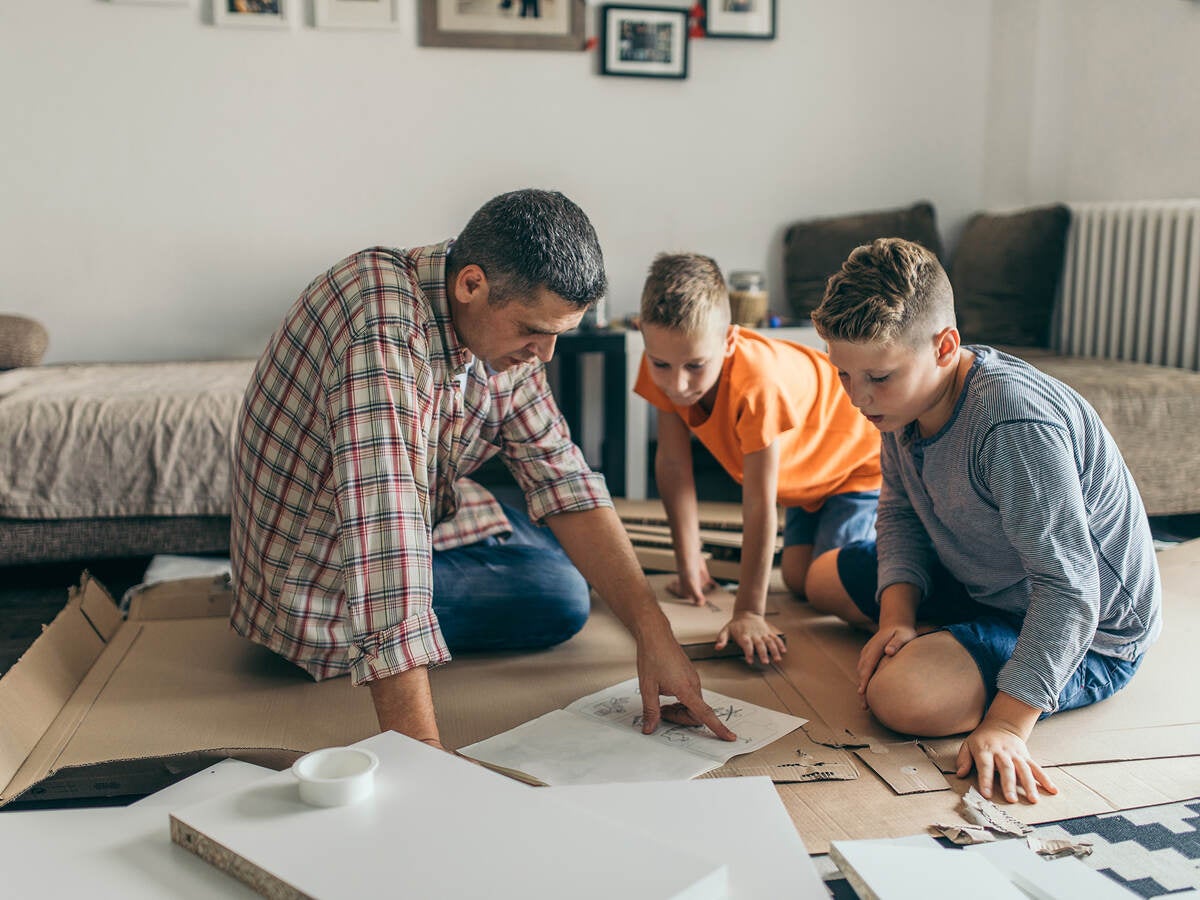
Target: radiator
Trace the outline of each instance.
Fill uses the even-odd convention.
[[[1136,361],[1200,371],[1200,200],[1115,203],[1081,203],[1069,205],[1072,215],[1060,296],[1052,338],[1054,348],[1063,354]]]

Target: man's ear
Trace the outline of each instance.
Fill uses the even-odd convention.
[[[956,327],[950,326],[941,330],[935,337],[936,362],[938,366],[947,366],[958,363],[958,354],[961,344],[961,337]]]
[[[481,267],[475,264],[468,264],[458,271],[453,284],[453,298],[461,303],[468,303],[481,301],[486,303],[489,295],[489,286],[486,276]]]
[[[735,343],[739,328],[738,324],[732,324],[728,326],[723,351],[723,357],[727,358],[733,354],[735,347]]]

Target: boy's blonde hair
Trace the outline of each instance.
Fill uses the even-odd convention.
[[[643,289],[640,312],[642,323],[680,331],[690,335],[699,334],[715,326],[728,326],[730,319],[729,295],[720,269],[712,258],[696,253],[660,254],[653,260]]]
[[[826,341],[887,344],[901,342],[915,347],[934,336],[943,328],[956,326],[950,281],[935,255],[921,245],[898,238],[881,238],[853,250],[837,273],[829,278],[822,304],[810,315],[818,333]]]

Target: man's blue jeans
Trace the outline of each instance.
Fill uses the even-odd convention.
[[[501,503],[514,531],[508,538],[486,538],[481,542],[433,554],[433,607],[450,652],[525,650],[546,648],[565,641],[578,632],[586,622],[590,606],[589,589],[583,577],[572,564],[549,528],[535,526],[523,510]]]

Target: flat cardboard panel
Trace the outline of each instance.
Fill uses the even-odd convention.
[[[914,741],[855,749],[855,754],[889,785],[898,794],[908,794],[932,791],[947,791],[951,789],[943,774],[917,743]]]
[[[232,606],[232,591],[228,578],[224,576],[211,577],[205,576],[154,583],[148,586],[135,588],[130,604],[128,619],[132,621],[189,618],[228,617]]]
[[[660,525],[668,525],[665,509],[659,500],[632,500],[621,498],[613,498],[615,510],[622,521],[635,524]],[[742,512],[741,505],[736,503],[702,502],[698,504],[699,522],[701,527],[715,530],[740,532],[742,528]]]

